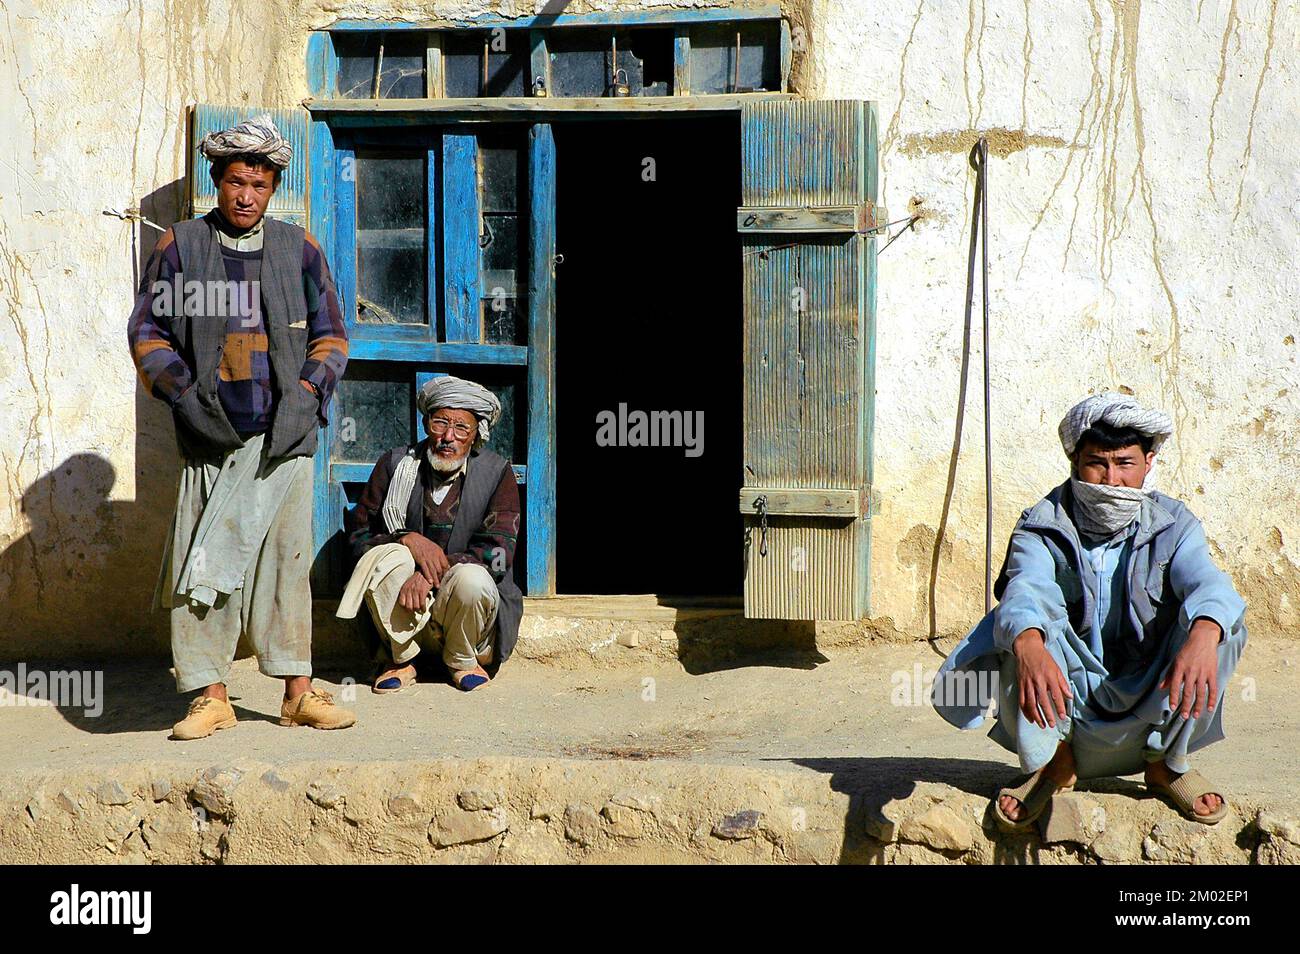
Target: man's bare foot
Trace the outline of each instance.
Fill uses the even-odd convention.
[[[1162,761],[1148,763],[1144,776],[1147,783],[1167,787],[1184,773],[1175,773]],[[1196,799],[1193,805],[1193,811],[1200,816],[1208,816],[1217,811],[1225,802],[1219,794],[1209,793]]]
[[[1072,786],[1077,780],[1075,773],[1075,763],[1072,750],[1067,742],[1061,742],[1053,758],[1044,768],[1042,784],[1051,784],[1054,791]],[[1004,814],[1013,821],[1018,821],[1022,818],[1024,811],[1023,805],[1019,799],[1009,795],[1002,795],[999,799],[999,804]]]

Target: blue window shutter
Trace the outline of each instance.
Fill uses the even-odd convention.
[[[742,204],[737,217],[743,256],[744,366],[744,481],[740,501],[747,531],[744,595],[746,616],[757,618],[852,620],[868,615],[872,436],[874,408],[875,246],[877,131],[874,104],[858,101],[780,101],[742,106]]]
[[[308,162],[308,113],[301,108],[271,109],[264,107],[237,107],[197,104],[191,110],[189,157],[187,168],[190,215],[196,217],[201,216],[216,206],[216,190],[210,175],[211,164],[199,151],[198,146],[206,134],[220,131],[261,113],[269,113],[280,132],[292,143],[293,154],[289,167],[283,172],[280,184],[267,209],[267,215],[307,228]]]

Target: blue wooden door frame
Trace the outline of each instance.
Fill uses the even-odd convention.
[[[383,130],[384,137],[401,149],[425,148],[429,236],[440,221],[444,236],[442,263],[433,243],[428,260],[428,325],[370,326],[356,324],[355,180],[357,139],[366,139],[362,129],[334,129],[326,119],[312,118],[310,136],[308,224],[328,255],[350,337],[350,360],[379,360],[413,365],[413,387],[445,371],[437,366],[526,365],[527,463],[515,466],[516,478],[524,487],[527,546],[526,589],[531,597],[555,594],[554,522],[553,307],[554,300],[555,172],[554,138],[548,123],[531,123],[528,139],[528,345],[488,344],[480,341],[480,273],[478,257],[477,132],[490,126],[443,121],[417,130]],[[315,455],[316,490],[312,515],[316,552],[313,583],[319,593],[340,587],[346,567],[339,536],[347,503],[343,483],[368,480],[371,464],[341,463],[330,460],[339,424],[332,413]],[[309,40],[307,76],[315,96],[333,96],[337,66],[328,34],[316,33]],[[445,341],[437,341],[437,289],[445,289]]]

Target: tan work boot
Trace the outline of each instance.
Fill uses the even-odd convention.
[[[191,701],[186,717],[173,726],[173,738],[179,740],[194,740],[209,736],[217,730],[233,727],[238,722],[233,709],[228,701],[200,695]]]
[[[303,693],[293,700],[286,699],[282,703],[280,725],[285,726],[301,725],[322,729],[338,729],[352,726],[357,719],[354,713],[335,705],[331,694],[323,690],[313,690]]]

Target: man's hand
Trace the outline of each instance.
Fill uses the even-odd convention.
[[[1021,633],[1012,644],[1018,662],[1019,706],[1025,717],[1040,727],[1055,727],[1057,718],[1064,719],[1068,717],[1067,699],[1073,699],[1071,687],[1045,646],[1045,637],[1041,630],[1030,628]]]
[[[434,584],[418,570],[408,580],[401,589],[399,595],[399,602],[401,606],[410,611],[417,614],[423,610],[429,593]]]
[[[412,551],[417,568],[434,586],[438,585],[442,576],[448,569],[450,564],[443,549],[419,533],[411,532],[402,536],[399,541]]]
[[[1222,635],[1221,627],[1210,619],[1198,618],[1193,624],[1187,641],[1175,656],[1170,668],[1158,688],[1169,690],[1171,710],[1180,710],[1181,717],[1199,717],[1204,711],[1214,711],[1218,694],[1217,678],[1218,660],[1217,647]]]

